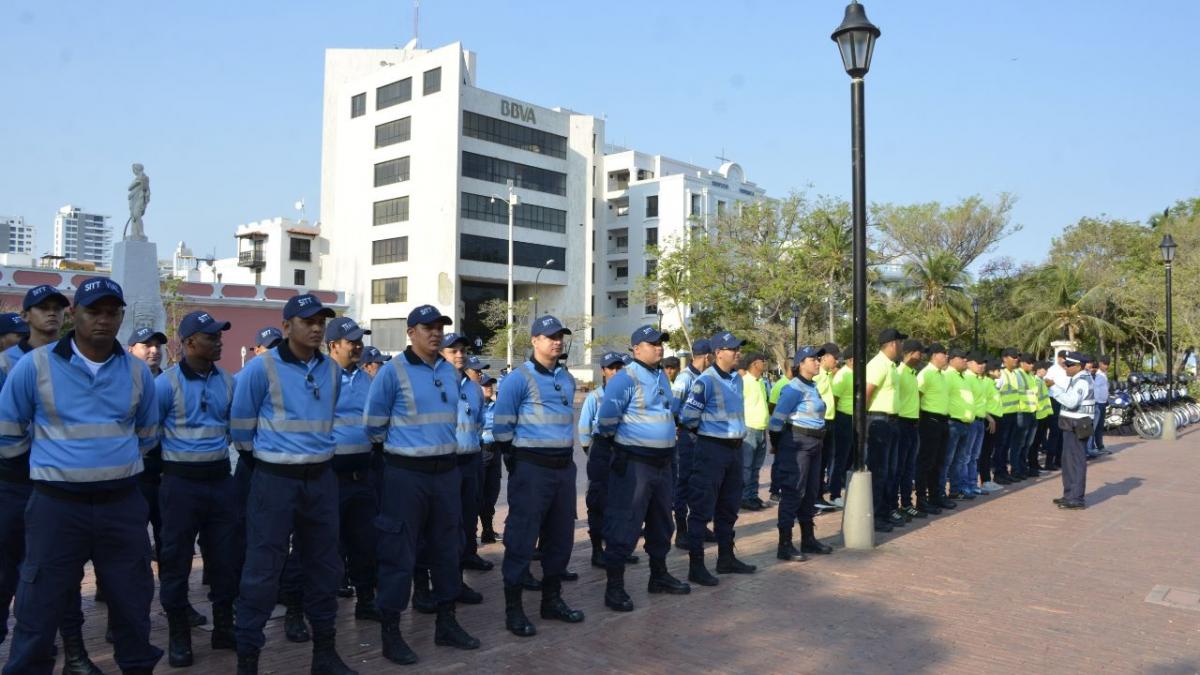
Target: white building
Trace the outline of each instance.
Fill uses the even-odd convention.
[[[74,261],[91,262],[102,268],[111,267],[112,249],[112,232],[108,222],[108,216],[89,213],[77,206],[67,205],[59,209],[55,217],[53,255]]]
[[[695,231],[706,231],[709,224],[728,210],[740,208],[740,204],[765,199],[765,190],[747,180],[740,165],[727,161],[716,171],[663,157],[610,146],[604,159],[605,191],[603,234],[597,238],[594,304],[592,308],[604,336],[627,336],[640,325],[658,322],[661,309],[663,329],[674,330],[691,317],[688,307],[678,309],[665,301],[661,303],[643,293],[642,277],[653,276],[657,260],[648,249],[656,246],[663,249],[690,236]]]
[[[0,216],[0,253],[27,255],[32,255],[35,247],[36,231],[32,225],[26,225],[23,217]]]
[[[330,241],[329,255],[321,266],[322,287],[346,291],[351,316],[374,331],[371,343],[388,352],[406,347],[406,316],[413,307],[430,302],[455,319],[455,331],[487,337],[477,311],[484,301],[507,297],[507,183],[511,180],[521,203],[515,207],[514,262],[515,298],[532,297],[537,279],[540,312],[571,316],[587,315],[593,291],[590,271],[598,200],[603,191],[604,121],[560,108],[551,109],[476,87],[476,56],[457,43],[434,49],[332,49],[326,51],[322,163],[321,221]],[[575,347],[570,363],[591,362],[589,351]],[[589,338],[577,331],[577,342]]]
[[[277,217],[238,226],[234,235],[237,246],[237,255],[225,258],[207,258],[195,255],[185,242],[179,242],[173,256],[172,275],[186,281],[261,285],[284,287],[319,288],[321,256],[328,253],[329,242],[321,236],[320,225],[311,225],[306,221]]]

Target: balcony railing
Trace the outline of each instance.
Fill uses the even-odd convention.
[[[240,251],[238,257],[238,266],[259,267],[265,266],[265,259],[264,252],[260,250],[252,250],[248,251]]]

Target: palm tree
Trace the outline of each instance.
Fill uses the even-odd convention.
[[[1017,319],[1017,328],[1024,334],[1029,335],[1027,346],[1034,351],[1047,348],[1052,340],[1063,336],[1074,343],[1081,334],[1093,335],[1100,339],[1108,338],[1121,339],[1124,333],[1115,325],[1099,316],[1105,310],[1106,290],[1100,285],[1086,286],[1080,265],[1050,264],[1037,270],[1023,281],[1016,291],[1018,304],[1035,307]]]
[[[970,279],[958,258],[945,250],[926,254],[908,262],[904,266],[906,285],[900,293],[905,300],[916,300],[923,311],[940,320],[946,326],[950,339],[959,336],[959,325],[968,322],[972,312],[970,300],[964,290]]]

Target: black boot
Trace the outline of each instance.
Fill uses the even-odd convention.
[[[286,609],[284,625],[286,638],[289,642],[298,643],[303,643],[310,640],[310,634],[304,617],[302,603],[298,597],[290,596],[285,604]]]
[[[478,571],[491,571],[494,567],[494,563],[479,556],[477,552],[473,550],[464,554],[462,558],[462,568]]]
[[[316,631],[313,637],[313,652],[310,673],[314,675],[357,675],[357,671],[350,669],[342,660],[336,650],[334,629],[330,628]]]
[[[557,620],[569,623],[578,623],[583,621],[585,616],[582,611],[573,609],[566,604],[561,595],[561,578],[550,576],[546,576],[542,583],[542,594],[540,612],[542,618],[548,620]]]
[[[258,669],[259,650],[251,648],[239,648],[237,655],[237,664],[236,675],[258,675]]]
[[[205,616],[197,611],[192,605],[188,604],[186,611],[187,618],[191,627],[198,627],[206,625],[208,620]]]
[[[381,636],[382,654],[388,661],[401,665],[411,665],[417,663],[418,659],[417,655],[406,642],[400,632],[398,614],[394,617],[384,617],[381,621]]]
[[[604,569],[606,566],[603,557],[603,540],[601,536],[591,533],[590,538],[592,550],[591,555],[591,566],[595,568]]]
[[[420,613],[427,614],[433,614],[436,610],[436,606],[432,598],[430,572],[428,568],[418,567],[414,569],[412,580],[413,587],[412,598],[412,605],[413,609]]]
[[[675,537],[675,548],[683,550],[688,550],[687,535],[687,519],[676,514],[675,519],[676,536]]]
[[[833,548],[821,542],[815,537],[814,524],[810,522],[800,524],[802,537],[800,550],[806,553],[825,554],[832,554]]]
[[[74,633],[70,635],[62,634],[64,661],[62,672],[65,675],[104,675],[102,671],[91,662],[85,647],[81,633]]]
[[[521,582],[522,585],[525,590],[534,591],[542,590],[542,583],[537,578],[533,576],[529,568],[526,568],[522,577]]]
[[[342,582],[339,586],[336,593],[338,597],[343,598],[355,597],[355,590],[351,582],[348,571],[344,574]]]
[[[186,609],[178,609],[167,612],[169,638],[168,653],[168,664],[173,667],[185,667],[193,665],[193,656],[190,632],[191,628],[188,622]]]
[[[718,543],[719,549],[716,567],[718,574],[750,574],[756,571],[756,566],[745,563],[736,558],[732,541],[725,543]]]
[[[236,650],[236,642],[234,628],[232,603],[214,604],[212,608],[213,620],[213,629],[211,637],[211,648],[215,650],[222,649]]]
[[[662,593],[683,595],[690,593],[690,587],[687,583],[679,581],[668,572],[665,558],[658,558],[650,557],[650,575],[647,589],[650,594]]]
[[[483,598],[482,594],[472,588],[464,581],[460,581],[460,591],[456,600],[459,603],[470,605],[477,605],[483,603]]]
[[[696,583],[705,586],[717,586],[719,583],[719,579],[710,573],[705,565],[703,553],[689,553],[689,566],[688,581]]]
[[[528,619],[523,609],[522,595],[524,589],[522,585],[505,585],[505,625],[508,630],[519,637],[528,637],[536,634],[536,629]]]
[[[807,557],[801,550],[797,550],[793,545],[793,537],[791,528],[785,528],[781,527],[778,529],[779,535],[777,550],[777,559],[787,561],[806,561]]]
[[[604,600],[606,606],[618,612],[631,612],[634,608],[633,604],[624,587],[624,563],[611,563],[606,566],[607,579]]]
[[[370,586],[358,586],[356,589],[355,619],[367,621],[381,621],[380,613],[375,601],[375,588]]]
[[[116,644],[113,635],[113,615],[110,610],[107,614],[106,618],[105,641],[110,644]]]
[[[717,541],[716,536],[712,529],[706,527],[705,532],[705,543],[714,543]]]
[[[472,650],[480,648],[480,641],[467,633],[458,623],[456,619],[454,603],[445,603],[437,608],[437,614],[435,626],[435,644],[441,646],[450,646],[465,650]]]
[[[494,529],[492,517],[485,517],[481,516],[480,518],[482,527],[481,528],[480,544],[491,544],[496,543],[499,537],[498,536]]]

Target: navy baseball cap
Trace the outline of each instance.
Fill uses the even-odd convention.
[[[480,385],[483,386],[488,386],[494,384],[496,381],[496,379],[486,373],[481,376]]]
[[[948,352],[948,358],[966,358],[968,355],[965,349],[958,348],[951,348]]]
[[[38,305],[47,300],[53,298],[59,299],[64,307],[69,306],[70,303],[64,294],[59,291],[53,286],[46,284],[42,284],[29,289],[26,293],[23,300],[22,307],[23,311],[26,311],[32,307]]]
[[[632,332],[630,346],[635,346],[643,342],[658,343],[664,341],[669,340],[669,332],[662,331],[652,325],[645,325]]]
[[[328,318],[333,318],[337,315],[332,309],[325,307],[317,297],[311,293],[307,293],[291,297],[285,305],[283,312],[283,319],[288,320],[295,317],[308,318],[319,314]]]
[[[573,332],[564,326],[558,318],[550,315],[546,315],[534,321],[531,327],[531,336],[552,336],[560,333],[565,334],[570,334]]]
[[[373,346],[365,346],[360,362],[364,364],[375,363],[384,363],[390,360],[393,357],[384,354],[377,348]]]
[[[134,331],[130,336],[128,343],[129,345],[144,344],[156,339],[162,344],[166,344],[167,338],[163,333],[155,331],[153,327],[143,327]]]
[[[624,365],[623,355],[617,352],[606,352],[601,359],[601,367],[606,369],[611,368],[616,365]]]
[[[724,349],[738,349],[747,342],[736,337],[730,332],[726,332],[715,334],[710,340],[710,344],[713,351]]]
[[[255,342],[256,346],[270,348],[283,339],[282,333],[280,329],[273,327],[266,327],[259,330],[256,336]]]
[[[447,348],[457,343],[461,343],[465,346],[469,344],[467,336],[452,332],[444,335],[441,344],[441,348]]]
[[[931,355],[940,353],[944,354],[948,353],[946,347],[940,343],[935,342],[926,347],[926,352]]]
[[[0,335],[11,333],[26,335],[30,334],[30,329],[27,323],[22,319],[18,313],[12,312],[0,313]]]
[[[628,365],[632,364],[634,360],[631,354],[625,353],[621,354],[621,358],[623,365]]]
[[[806,358],[819,358],[827,353],[824,347],[810,346],[804,346],[797,351],[794,358],[794,363],[798,364]]]
[[[831,342],[828,342],[821,346],[825,353],[831,355],[835,357],[840,357],[841,353],[839,346],[835,343]]]
[[[898,340],[902,341],[908,338],[909,336],[894,328],[885,328],[879,335],[879,340],[880,344],[885,344],[889,342]]]
[[[1003,357],[1007,357],[1020,358],[1020,352],[1015,348],[1011,347],[1007,347],[1002,350],[1001,355]]]
[[[465,368],[481,372],[486,369],[490,368],[490,364],[485,363],[477,356],[469,356],[465,363]]]
[[[925,348],[921,341],[918,339],[911,338],[906,340],[902,343],[901,350],[901,354],[908,354],[914,352],[923,352]]]
[[[123,292],[119,284],[106,277],[95,277],[83,280],[75,294],[74,301],[76,307],[80,306],[87,307],[106,297],[115,297],[123,307],[125,304]]]
[[[669,356],[663,358],[660,363],[661,367],[666,368],[670,368],[679,369],[681,366],[679,357],[674,356]]]
[[[197,311],[188,314],[181,321],[179,328],[179,336],[184,339],[200,332],[211,334],[216,334],[231,329],[231,324],[226,321],[217,321],[206,311]]]
[[[413,309],[408,316],[406,325],[410,328],[419,325],[430,325],[439,324],[445,326],[453,323],[450,317],[442,314],[437,308],[432,305],[422,305]]]
[[[1064,356],[1065,365],[1081,365],[1087,360],[1087,356],[1077,351],[1068,351]]]
[[[694,342],[692,346],[692,356],[710,355],[713,351],[710,341],[707,339],[702,338]]]
[[[329,322],[326,327],[325,334],[325,342],[333,342],[341,339],[345,339],[351,342],[361,340],[364,335],[370,335],[371,331],[360,327],[354,320],[348,317],[338,317]]]

